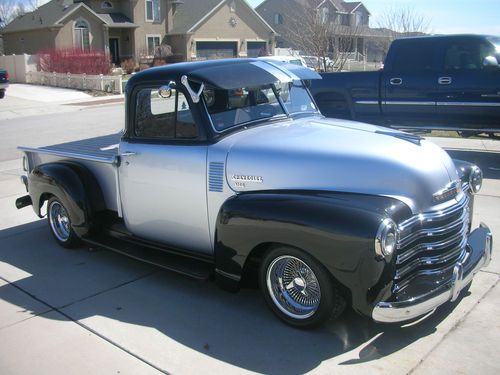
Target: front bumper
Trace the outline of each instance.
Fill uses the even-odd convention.
[[[468,241],[469,254],[464,262],[458,262],[453,269],[453,275],[450,281],[436,289],[424,294],[410,298],[404,301],[392,302],[378,302],[373,310],[372,315],[373,320],[386,323],[401,322],[413,319],[426,314],[434,310],[441,305],[449,301],[455,301],[458,297],[460,293],[472,280],[475,274],[482,268],[488,266],[491,260],[492,248],[493,241],[491,232],[485,224],[481,224],[479,228],[475,229],[469,236]]]

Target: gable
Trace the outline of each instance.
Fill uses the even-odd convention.
[[[268,41],[270,33],[274,33],[273,29],[243,1],[239,0],[226,0],[208,16],[193,27],[190,31],[206,38],[215,38],[223,36],[227,38],[244,39],[254,38]]]

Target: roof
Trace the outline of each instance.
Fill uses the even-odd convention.
[[[120,13],[115,13],[103,14],[101,13],[97,15],[111,28],[116,27],[129,27],[131,28],[138,27],[138,25],[134,24],[129,18],[124,15]]]
[[[169,33],[170,34],[183,34],[191,32],[198,24],[202,23],[204,19],[209,17],[214,12],[228,0],[183,0],[182,4],[177,6],[173,19],[173,26]],[[266,23],[258,13],[244,0],[237,0],[241,3],[247,6],[249,10],[255,14],[255,15],[270,31],[275,32],[270,25]]]
[[[27,13],[18,17],[9,23],[6,27],[2,29],[2,33],[22,31],[38,29],[53,26],[57,26],[57,22],[67,14],[71,12],[80,5],[75,3],[71,0],[53,0],[37,8],[35,11]]]
[[[73,3],[73,0],[52,0],[33,11],[18,17],[1,30],[1,33],[8,33],[25,31],[41,29],[49,27],[61,27],[63,20],[79,8],[85,9],[110,27],[138,27],[131,20],[124,15],[119,13],[102,14],[98,14],[82,2]]]
[[[234,59],[211,60],[203,61],[179,63],[147,69],[132,76],[127,83],[127,91],[136,85],[146,82],[165,80],[166,79],[180,82],[183,75],[196,81],[201,81],[212,86],[227,89],[245,86],[246,85],[256,85],[273,83],[279,80],[290,81],[294,79],[317,79],[322,78],[316,73],[306,68],[298,66],[289,66],[289,64],[280,64],[276,62],[267,62],[261,59],[244,58]]]

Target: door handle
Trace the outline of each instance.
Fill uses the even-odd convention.
[[[401,85],[403,82],[402,78],[391,78],[389,82],[390,82],[391,85]]]
[[[438,79],[438,83],[441,85],[448,85],[452,83],[452,78],[450,77],[439,77]]]
[[[121,153],[120,156],[125,157],[134,156],[138,154],[135,152],[126,151],[126,152]]]

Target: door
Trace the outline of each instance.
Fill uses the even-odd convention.
[[[113,38],[109,38],[109,42],[110,54],[112,63],[118,66],[120,63],[119,44],[119,38],[115,37],[111,37]]]
[[[124,219],[127,229],[137,236],[187,250],[211,253],[211,244],[208,227],[207,198],[207,145],[198,143],[198,130],[192,115],[189,102],[179,89],[169,98],[162,98],[156,88],[142,88],[133,93],[132,100],[136,102],[133,126],[127,141],[121,141],[119,150],[122,160],[119,170],[120,193]]]
[[[196,42],[197,57],[204,59],[217,59],[230,58],[237,57],[237,42],[215,42]]]
[[[436,60],[436,45],[430,40],[422,39],[406,40],[394,41],[387,63],[382,75],[381,89],[383,93],[382,108],[383,114],[386,120],[402,125],[424,124],[431,125],[436,113],[437,81]]]
[[[443,72],[438,79],[439,87],[439,98],[437,104],[437,109],[440,119],[451,127],[456,127],[480,129],[491,128],[500,128],[500,67],[496,66],[484,66],[483,62],[485,58],[490,56],[496,60],[496,53],[495,46],[486,40],[472,37],[461,37],[450,41],[443,48],[444,52],[442,62]]]
[[[263,41],[259,42],[249,42],[251,41],[247,42],[247,56],[250,58],[254,58],[262,56],[266,56],[268,55],[267,50],[267,42]]]

